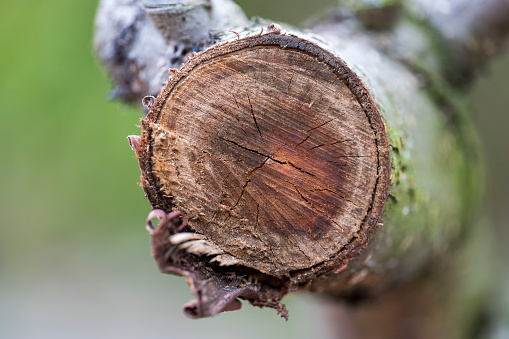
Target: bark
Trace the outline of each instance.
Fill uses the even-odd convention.
[[[475,219],[475,207],[479,194],[479,169],[476,140],[465,103],[465,94],[458,84],[466,67],[471,75],[479,60],[489,55],[464,47],[470,41],[484,41],[487,32],[498,30],[497,42],[505,39],[500,19],[488,21],[482,29],[472,23],[501,4],[493,2],[490,11],[473,9],[466,25],[472,34],[457,36],[451,45],[440,24],[448,18],[415,20],[415,7],[393,3],[383,8],[355,7],[340,10],[318,21],[309,33],[256,19],[248,23],[240,10],[227,0],[139,6],[137,1],[103,0],[99,8],[96,29],[96,48],[125,100],[139,102],[144,94],[159,95],[144,101],[150,111],[142,123],[142,135],[128,137],[140,163],[143,188],[153,208],[146,225],[152,235],[154,255],[161,271],[186,276],[197,300],[185,306],[187,316],[204,317],[240,308],[239,297],[256,306],[274,307],[284,317],[289,316],[279,300],[289,292],[306,289],[353,302],[377,297],[380,301],[363,314],[347,311],[353,333],[383,314],[395,317],[410,305],[423,305],[434,313],[444,305],[433,301],[429,286],[454,288],[454,283],[444,282],[439,277],[457,276],[456,251],[467,239]],[[381,332],[405,334],[394,320]],[[152,227],[151,218],[160,218],[158,227]],[[447,304],[449,292],[438,298]],[[441,330],[417,333],[441,334]]]
[[[503,0],[471,1],[453,0],[441,1],[437,4],[423,0],[417,0],[410,9],[414,15],[428,22],[440,35],[445,41],[447,49],[455,63],[451,70],[447,75],[458,87],[469,83],[475,75],[482,71],[486,63],[494,56],[505,50],[509,43],[509,1]]]
[[[165,1],[149,0],[145,1],[135,0],[104,0],[99,3],[96,17],[94,47],[99,58],[105,66],[116,85],[109,95],[113,98],[118,98],[131,103],[140,104],[143,97],[147,95],[157,95],[167,80],[169,68],[178,68],[189,59],[192,53],[203,49],[220,38],[226,28],[233,29],[247,23],[247,19],[238,6],[228,0],[190,1]]]

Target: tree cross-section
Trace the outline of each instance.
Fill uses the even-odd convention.
[[[184,210],[190,220],[188,227],[201,234],[245,266],[279,278],[299,275],[299,270],[319,269],[327,265],[329,271],[343,265],[355,249],[366,242],[379,219],[387,194],[390,174],[387,135],[379,113],[361,82],[342,61],[308,41],[293,36],[271,33],[221,44],[195,57],[168,83],[143,123],[143,138],[138,151],[147,195],[155,208]]]

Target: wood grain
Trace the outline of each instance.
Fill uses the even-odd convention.
[[[297,49],[255,44],[203,60],[171,82],[158,99],[159,103],[144,123],[146,166],[142,166],[144,177],[149,178],[147,193],[154,206],[182,210],[188,215],[190,228],[206,237],[245,266],[278,277],[289,275],[291,271],[304,270],[330,260],[358,236],[372,208],[379,176],[380,155],[378,141],[381,127],[372,123],[356,96],[332,66],[309,53]]]

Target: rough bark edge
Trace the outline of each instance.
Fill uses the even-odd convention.
[[[268,279],[261,273],[254,271],[245,272],[234,265],[221,269],[217,263],[213,265],[194,255],[181,250],[172,241],[172,236],[182,235],[187,229],[187,217],[180,210],[167,213],[162,210],[154,210],[147,216],[146,227],[152,237],[152,253],[160,271],[166,273],[178,275],[186,277],[192,292],[196,299],[184,305],[183,311],[190,318],[200,318],[214,316],[222,312],[238,310],[242,307],[239,298],[249,301],[253,306],[274,308],[284,319],[288,320],[288,312],[285,307],[280,301],[289,291],[290,284],[289,280]],[[151,223],[151,218],[157,218],[161,221],[155,229]],[[211,266],[215,266],[213,270]]]
[[[344,62],[335,55],[316,44],[308,40],[292,35],[275,32],[262,35],[260,34],[216,45],[191,59],[177,74],[172,77],[157,98],[146,119],[141,120],[144,130],[142,137],[145,149],[140,152],[139,159],[142,172],[147,173],[146,169],[153,166],[150,156],[153,142],[150,138],[150,123],[157,123],[159,115],[171,93],[178,86],[180,81],[190,74],[196,66],[211,59],[243,49],[264,46],[276,46],[298,50],[307,53],[332,67],[337,75],[354,94],[364,111],[375,134],[378,154],[378,160],[377,179],[372,197],[371,206],[366,215],[359,232],[350,242],[328,260],[306,269],[291,271],[290,276],[293,284],[304,284],[323,274],[330,273],[338,273],[346,268],[346,263],[360,252],[367,244],[376,227],[383,210],[388,193],[390,178],[390,164],[387,133],[379,111],[368,91],[354,72],[350,70]],[[149,175],[143,179],[143,186],[147,196],[153,208],[159,208],[169,212],[172,206],[171,197],[165,197],[156,178]]]

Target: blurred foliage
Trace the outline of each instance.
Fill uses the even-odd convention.
[[[0,240],[0,255],[23,254],[28,249],[36,253],[44,250],[48,244],[58,239],[65,241],[86,236],[99,240],[103,233],[132,232],[129,226],[147,212],[148,205],[136,184],[140,179],[132,153],[125,138],[128,133],[137,133],[136,125],[140,116],[138,112],[120,104],[105,101],[110,83],[93,58],[91,38],[92,34],[92,22],[96,4],[89,1],[67,1],[41,2],[24,0],[15,3],[3,1],[0,5],[1,44],[3,51],[0,55],[0,98],[3,105],[0,121],[0,131],[3,147],[0,179],[2,190],[0,206],[4,233]]]
[[[130,134],[139,134],[140,111],[106,99],[111,84],[92,54],[93,22],[97,1],[54,0],[50,1],[21,0],[16,2],[0,1],[0,139],[2,146],[0,168],[0,337],[63,337],[184,337],[184,327],[192,337],[208,332],[208,337],[225,338],[232,331],[263,322],[264,326],[257,326],[245,336],[254,339],[266,327],[263,338],[290,337],[298,338],[327,336],[317,305],[302,297],[285,299],[290,305],[291,318],[289,323],[279,320],[272,310],[262,311],[246,306],[242,311],[199,322],[187,320],[180,312],[182,303],[191,298],[184,280],[159,274],[150,256],[149,238],[143,227],[144,218],[150,208],[139,185],[139,169],[125,137]],[[495,72],[500,85],[490,86],[491,80],[486,79],[476,93],[477,120],[484,134],[492,185],[487,197],[495,204],[489,205],[500,225],[507,222],[505,211],[509,203],[507,174],[509,169],[508,144],[507,84],[509,59],[497,65]],[[239,1],[249,16],[257,15],[296,25],[309,15],[335,3],[331,0],[299,1]],[[181,329],[180,334],[168,334],[171,328]]]

